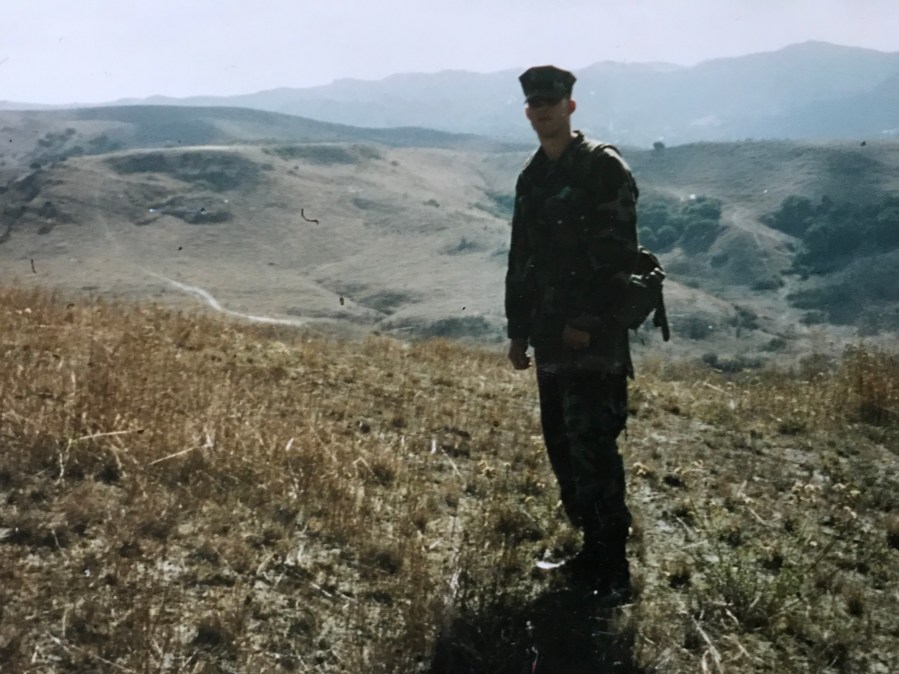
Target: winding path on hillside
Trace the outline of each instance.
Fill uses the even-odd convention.
[[[183,292],[196,296],[207,306],[218,312],[234,317],[250,321],[255,323],[301,327],[305,326],[309,323],[304,320],[281,318],[242,313],[226,308],[209,292],[203,288],[174,280],[150,270],[137,264],[136,268],[142,273],[160,280]],[[103,211],[99,206],[100,199],[99,186],[94,192],[95,208],[109,244],[124,258],[125,251],[110,227]]]
[[[182,283],[145,269],[140,269],[145,273],[161,280],[184,292],[197,296],[204,304],[217,311],[227,315],[259,323],[300,327],[307,325],[306,321],[299,320],[247,314],[228,309],[222,306],[211,293],[200,287]]]

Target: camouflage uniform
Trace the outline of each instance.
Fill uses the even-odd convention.
[[[584,552],[605,564],[607,573],[627,574],[625,543],[631,518],[625,502],[625,475],[615,439],[625,426],[627,414],[627,377],[633,375],[627,328],[621,305],[637,263],[636,204],[638,188],[627,166],[614,147],[592,144],[579,131],[554,163],[539,148],[524,167],[517,181],[505,299],[509,338],[527,339],[534,348],[543,432],[552,467],[559,483],[563,505],[572,523],[584,529]],[[575,352],[562,343],[562,330],[567,325],[590,332],[590,345]]]

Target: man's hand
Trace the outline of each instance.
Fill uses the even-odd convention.
[[[564,345],[569,348],[576,350],[586,349],[590,343],[590,333],[586,331],[574,328],[566,324],[562,334],[562,340]]]
[[[650,272],[644,275],[643,279],[646,284],[651,287],[657,287],[661,285],[666,276],[665,272],[660,268],[657,267]]]
[[[508,357],[513,366],[517,370],[524,370],[530,367],[531,360],[527,353],[527,339],[512,339],[509,346]]]

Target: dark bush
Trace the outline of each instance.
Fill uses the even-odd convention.
[[[726,358],[722,358],[714,353],[707,353],[702,356],[702,361],[711,368],[724,373],[732,374],[741,372],[748,369],[756,369],[762,365],[761,359],[751,358],[741,355]]]
[[[787,340],[781,337],[774,337],[761,347],[763,351],[775,352],[785,350],[788,344]]]
[[[659,250],[666,250],[675,244],[679,237],[679,233],[671,226],[665,226],[656,232],[656,244]]]
[[[311,144],[277,146],[265,150],[283,159],[296,160],[304,160],[314,164],[352,164],[359,163],[365,160],[381,158],[381,154],[375,147],[360,145],[347,146],[342,144],[320,143],[310,143]]]
[[[777,276],[772,275],[755,281],[752,285],[752,290],[765,291],[776,290],[782,288],[785,284],[784,280]]]
[[[812,288],[802,289],[789,295],[788,299],[795,307],[812,311],[811,322],[825,322],[818,319],[823,315],[827,322],[842,324],[856,324],[863,315],[872,313],[887,316],[899,302],[899,286],[895,279],[895,270],[899,264],[899,250],[886,254],[861,258],[845,269],[833,274],[833,279]]]
[[[762,221],[772,227],[798,237],[802,240],[802,245],[796,253],[794,263],[797,270],[803,273],[814,272],[831,272],[842,268],[858,257],[885,253],[899,248],[899,196],[884,196],[879,203],[860,204],[846,203],[837,204],[827,197],[822,198],[819,204],[815,205],[807,198],[793,195],[784,200],[778,210],[763,217]]]
[[[108,164],[118,172],[124,174],[150,172],[163,173],[185,182],[196,183],[217,191],[229,190],[254,184],[259,180],[260,166],[236,153],[210,150],[174,151],[137,153],[112,157],[107,160]]]
[[[102,134],[93,138],[88,141],[88,154],[101,154],[114,151],[122,148],[123,144],[121,142],[110,139],[107,135]]]
[[[755,311],[743,306],[735,305],[736,314],[728,322],[734,327],[748,329],[752,330],[760,328],[758,317]]]
[[[641,238],[644,244],[660,251],[664,251],[679,243],[688,253],[693,254],[706,251],[716,239],[720,230],[720,221],[722,206],[720,200],[701,196],[682,201],[656,196],[643,199],[638,205],[638,219],[640,226]]]
[[[677,321],[677,333],[682,335],[692,340],[701,340],[706,338],[713,332],[714,328],[709,318],[699,315],[691,315]]]
[[[817,325],[827,323],[828,319],[828,313],[823,311],[815,310],[804,313],[800,320],[804,325]]]
[[[809,199],[795,195],[790,195],[783,201],[779,210],[763,217],[762,221],[769,226],[791,235],[801,237],[813,222],[816,210]]]
[[[641,227],[640,226],[638,236],[640,244],[651,249],[657,249],[659,248],[656,235],[654,231],[645,227]]]
[[[680,242],[685,251],[692,254],[696,254],[708,250],[717,237],[719,230],[719,223],[715,220],[701,218],[703,219],[688,220]]]

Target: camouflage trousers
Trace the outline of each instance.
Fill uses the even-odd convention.
[[[627,376],[580,371],[572,372],[550,366],[542,366],[537,362],[537,377],[543,434],[551,465],[559,484],[562,502],[567,515],[574,525],[584,530],[585,545],[614,550],[614,556],[623,556],[631,516],[625,502],[626,490],[624,466],[617,444],[617,438],[627,421]]]

